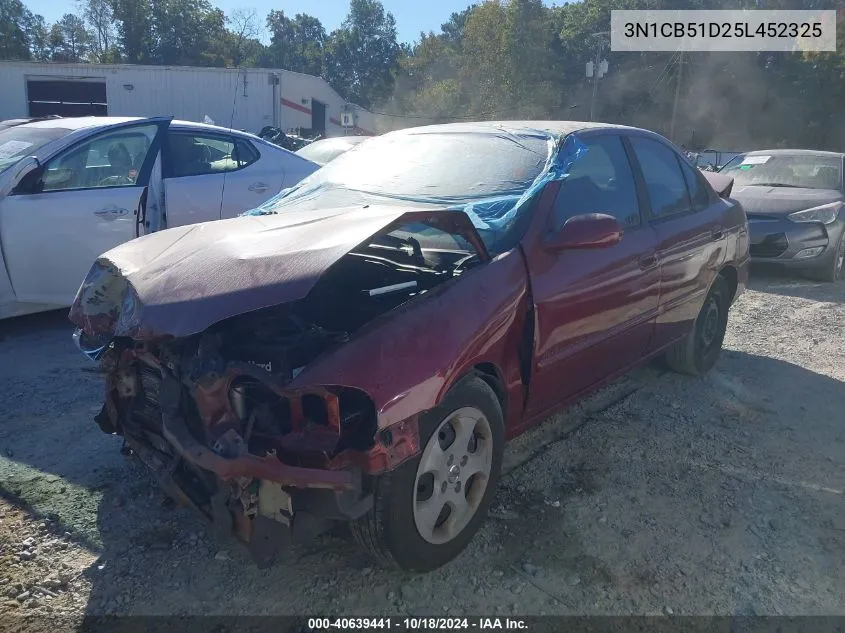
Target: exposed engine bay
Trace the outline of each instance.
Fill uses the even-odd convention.
[[[117,336],[104,347],[98,361],[107,377],[106,401],[96,421],[105,432],[122,434],[128,447],[152,469],[164,489],[172,496],[207,515],[222,533],[234,532],[247,542],[258,564],[269,564],[289,536],[311,538],[332,520],[355,519],[372,507],[365,478],[395,467],[419,451],[416,424],[394,425],[388,433],[378,431],[377,411],[369,395],[357,389],[338,386],[291,389],[287,387],[309,363],[348,343],[358,331],[406,303],[415,300],[485,261],[472,245],[459,236],[422,224],[412,224],[380,234],[347,252],[321,276],[305,298],[228,318],[193,336],[152,341]]]

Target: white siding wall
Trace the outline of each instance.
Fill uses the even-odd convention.
[[[283,70],[261,69],[231,69],[113,65],[32,63],[28,62],[0,62],[0,120],[29,116],[26,89],[27,79],[63,79],[80,78],[105,80],[109,116],[172,116],[182,120],[201,121],[206,114],[217,124],[256,133],[265,125],[278,125],[284,129],[301,127],[310,129],[312,98],[326,104],[326,127],[329,136],[344,135],[344,129],[339,125],[341,113],[348,104],[321,78]],[[349,107],[357,112],[358,127],[371,132],[377,127],[372,114],[355,106]],[[274,90],[268,79],[271,74],[279,74],[278,101],[274,109]]]

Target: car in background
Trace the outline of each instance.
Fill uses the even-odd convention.
[[[719,172],[734,179],[733,196],[740,201],[747,213],[751,236],[750,250],[753,262],[770,264],[799,269],[816,279],[831,282],[841,279],[845,271],[845,187],[843,180],[845,169],[845,153],[780,149],[753,151],[736,158]]]
[[[211,519],[220,533],[240,536],[260,565],[271,563],[292,537],[308,539],[338,521],[349,521],[360,545],[381,564],[416,571],[432,570],[458,555],[482,525],[500,475],[504,442],[629,369],[661,354],[677,371],[700,376],[717,363],[731,306],[746,285],[748,256],[747,225],[742,207],[729,197],[731,178],[697,171],[668,140],[645,130],[596,123],[511,121],[438,125],[397,131],[374,138],[338,158],[245,217],[185,227],[145,236],[104,253],[92,266],[70,311],[81,350],[99,362],[107,383],[105,402],[95,421],[104,432],[121,434],[132,451],[157,473],[166,491]]]
[[[235,216],[260,204],[316,170],[318,165],[249,134],[209,125],[158,118],[81,117],[26,121],[0,129],[0,260],[6,265],[0,269],[0,318],[69,306],[93,257],[139,235],[165,228]]]
[[[322,166],[371,137],[365,136],[343,136],[317,140],[297,150],[295,154],[312,161]]]

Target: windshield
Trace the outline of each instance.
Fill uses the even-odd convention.
[[[354,147],[364,139],[348,140],[344,138],[337,139],[328,139],[314,142],[296,151],[298,155],[317,164],[324,165],[345,152]]]
[[[364,193],[371,196],[438,204],[465,202],[509,194],[518,195],[526,190],[543,169],[550,155],[551,147],[548,135],[526,136],[502,133],[404,133],[374,138],[352,152],[345,153],[301,182],[273,205],[272,210],[286,206],[312,194],[316,190],[340,189],[345,191]]]
[[[272,198],[250,214],[278,213],[290,207],[300,210],[318,209],[334,206],[366,206],[370,204],[400,202],[410,207],[433,206],[467,212],[489,249],[517,224],[517,217],[526,206],[522,197],[533,195],[532,186],[541,174],[548,173],[555,144],[553,136],[543,132],[512,133],[505,130],[471,132],[401,132],[374,138],[343,154],[293,187]]]
[[[738,157],[725,166],[721,171],[734,177],[735,184],[741,186],[767,186],[838,190],[842,183],[842,158],[817,154],[777,154],[771,155],[754,153]]]
[[[47,143],[68,134],[70,130],[65,128],[51,127],[47,128],[41,127],[29,127],[22,125],[0,130],[0,171],[4,170],[21,159],[32,154]]]

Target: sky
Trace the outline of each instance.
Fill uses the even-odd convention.
[[[421,31],[433,31],[438,32],[442,23],[446,22],[452,13],[462,10],[474,2],[471,0],[381,0],[387,11],[393,13],[397,24],[399,42],[412,42],[418,39]],[[228,15],[234,8],[256,9],[263,25],[263,18],[273,9],[284,11],[286,15],[292,16],[298,13],[307,13],[319,18],[328,33],[338,27],[347,15],[349,6],[349,0],[211,0],[212,3],[222,9]],[[24,4],[34,13],[43,15],[48,24],[56,21],[66,13],[79,13],[76,0],[23,0]]]

